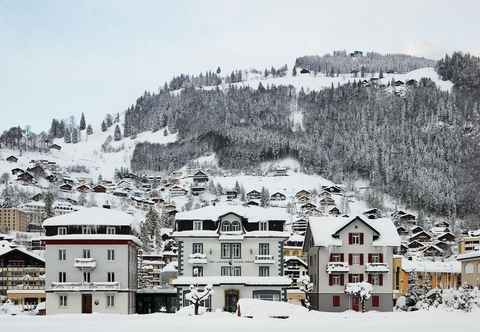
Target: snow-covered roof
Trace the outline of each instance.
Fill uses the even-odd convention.
[[[342,244],[341,240],[332,236],[355,219],[357,218],[361,219],[364,223],[372,228],[377,232],[379,236],[373,243],[373,245],[380,246],[400,246],[401,242],[401,238],[398,234],[395,226],[391,219],[387,218],[368,219],[363,216],[347,217],[320,217],[310,217],[309,227],[313,238],[313,246],[337,246]]]
[[[179,213],[175,216],[177,220],[216,220],[221,216],[230,213],[234,213],[248,219],[251,222],[255,222],[263,220],[288,220],[288,215],[284,209],[280,208],[266,208],[255,206],[232,205],[226,204],[217,204],[214,206],[212,205],[198,209]]]
[[[289,236],[289,232],[271,231],[256,231],[246,232],[245,234],[231,235],[220,234],[216,231],[212,230],[190,230],[186,231],[180,231],[174,232],[172,236],[177,238],[182,237],[188,237],[186,238],[195,237],[202,237],[200,238],[209,237],[218,237],[222,240],[239,240],[245,238],[281,238],[286,240]]]
[[[442,273],[446,272],[451,273],[461,273],[461,263],[455,260],[441,261],[422,260],[420,259],[409,260],[403,256],[402,258],[401,265],[403,270],[406,272],[425,272]]]
[[[136,236],[132,235],[114,234],[68,234],[66,235],[62,235],[46,236],[41,239],[45,241],[66,240],[122,240],[131,241],[140,246],[142,243]]]
[[[172,281],[173,285],[218,285],[225,284],[254,285],[277,286],[287,286],[291,284],[291,279],[287,277],[283,276],[273,277],[263,277],[241,276],[219,276],[197,277],[181,276]]]
[[[72,213],[53,217],[47,219],[43,222],[43,226],[57,226],[80,225],[94,225],[131,226],[135,223],[135,219],[130,215],[120,211],[95,207],[84,208]]]
[[[480,258],[480,250],[476,250],[466,253],[457,255],[457,260],[461,260],[472,259]]]
[[[12,251],[17,250],[25,254],[43,262],[45,262],[45,259],[26,249],[22,247],[16,246],[14,247],[4,248],[0,248],[0,256],[2,256]]]

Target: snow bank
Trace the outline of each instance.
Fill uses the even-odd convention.
[[[301,317],[309,314],[308,310],[302,306],[292,304],[285,302],[269,301],[250,299],[241,299],[238,301],[238,305],[241,317],[262,318],[290,318]]]

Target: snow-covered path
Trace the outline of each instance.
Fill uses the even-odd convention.
[[[91,315],[66,315],[41,317],[37,316],[0,316],[0,331],[28,332],[32,331],[49,332],[85,332],[104,332],[113,331],[117,332],[182,331],[208,332],[221,331],[247,331],[251,332],[280,331],[290,332],[295,331],[355,331],[359,332],[374,331],[403,332],[407,331],[438,332],[445,331],[452,332],[472,330],[478,325],[478,312],[472,313],[436,311],[429,312],[391,313],[381,313],[373,312],[364,314],[348,312],[344,313],[327,313],[311,312],[295,318],[285,319],[257,319],[239,318],[231,314],[223,313],[214,313],[196,317],[183,316],[167,314],[135,315],[128,316],[95,314]]]

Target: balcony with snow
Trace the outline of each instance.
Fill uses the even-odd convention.
[[[85,282],[51,282],[51,290],[66,290],[70,291],[89,290],[116,290],[120,288],[120,282],[89,282],[91,283]]]
[[[349,271],[349,266],[347,263],[343,262],[329,262],[326,267],[326,271],[328,274],[335,273],[348,273]]]
[[[93,258],[75,258],[74,266],[79,269],[84,270],[92,270],[96,268],[96,260]]]
[[[207,264],[207,259],[205,254],[201,253],[197,253],[189,255],[188,263],[191,264]]]
[[[389,268],[387,263],[367,263],[366,266],[365,271],[368,273],[387,273],[389,272]]]
[[[255,259],[254,260],[255,264],[275,264],[275,260],[273,256],[271,255],[255,255]]]

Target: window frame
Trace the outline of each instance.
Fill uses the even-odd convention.
[[[115,282],[115,272],[107,272],[107,282],[111,282],[111,283]]]
[[[83,248],[82,251],[82,258],[87,259],[88,259],[92,258],[91,251],[91,249],[89,248]]]
[[[68,299],[67,295],[59,295],[59,307],[67,307],[68,305]]]
[[[62,227],[58,227],[57,230],[57,235],[67,235],[67,227],[63,226]]]
[[[265,256],[270,255],[270,247],[269,243],[259,243],[258,246],[258,255],[262,255]]]
[[[115,261],[115,249],[107,249],[107,261]]]
[[[202,277],[204,276],[203,271],[203,266],[194,265],[192,268],[192,276],[195,277]]]
[[[268,231],[268,221],[259,221],[259,231]]]
[[[107,226],[106,229],[106,234],[115,235],[116,233],[116,228],[113,226]]]
[[[67,254],[66,253],[66,249],[62,248],[63,249],[58,249],[58,260],[61,261],[66,261]]]
[[[192,225],[192,229],[195,230],[203,230],[203,224],[202,220],[194,220]]]
[[[196,243],[192,243],[192,254],[203,254],[203,243],[199,242],[194,242]]]
[[[109,308],[111,308],[115,307],[115,295],[111,294],[107,294],[106,297],[107,298],[106,302],[106,306]]]
[[[270,275],[270,270],[269,266],[259,266],[259,277],[269,277]]]

